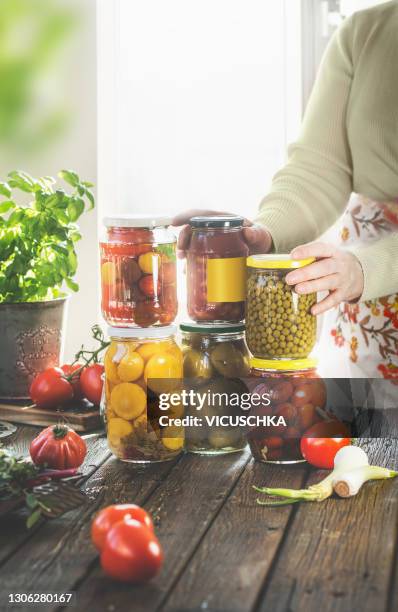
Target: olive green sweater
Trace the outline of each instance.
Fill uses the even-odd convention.
[[[343,212],[353,191],[378,201],[396,200],[398,209],[398,0],[394,0],[370,9],[358,12],[346,20],[333,37],[325,54],[306,112],[298,141],[289,147],[288,163],[274,178],[270,192],[262,201],[256,222],[264,224],[271,232],[276,252],[287,252],[296,246],[316,239],[334,223]],[[397,232],[381,239],[370,245],[351,248],[360,260],[364,273],[364,291],[361,299],[366,300],[398,292],[398,225]]]

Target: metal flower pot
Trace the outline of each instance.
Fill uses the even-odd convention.
[[[64,333],[68,297],[46,301],[15,303],[0,303],[0,399],[15,400],[29,399],[29,386],[35,375],[47,367],[59,364],[62,358]]]

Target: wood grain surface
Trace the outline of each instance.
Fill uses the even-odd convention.
[[[392,612],[398,609],[398,481],[367,483],[356,497],[346,500],[333,498],[322,503],[307,503],[275,508],[262,507],[256,504],[257,494],[251,485],[302,487],[319,480],[324,475],[303,464],[291,468],[254,463],[248,451],[221,457],[182,456],[175,461],[143,467],[120,463],[110,455],[104,437],[87,436],[88,456],[84,466],[87,473],[97,467],[84,486],[89,498],[85,507],[55,520],[44,520],[31,531],[26,531],[24,512],[15,512],[0,521],[0,611],[15,609],[7,603],[9,592],[43,593],[76,591],[76,610],[114,611],[221,612],[335,612]],[[116,583],[105,577],[98,563],[98,557],[90,542],[90,523],[96,512],[110,503],[127,501],[141,504],[153,515],[158,536],[164,549],[165,561],[161,572],[151,583],[138,586]],[[363,441],[373,463],[398,468],[398,440]],[[7,444],[19,453],[25,455],[37,428],[21,427]],[[51,605],[41,609],[58,610],[60,605]],[[15,610],[33,610],[20,605]]]

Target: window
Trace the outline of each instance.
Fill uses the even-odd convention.
[[[193,207],[222,209],[253,216],[273,174],[284,162],[287,142],[295,137],[301,117],[300,24],[300,0],[252,0],[249,4],[238,0],[203,0],[199,3],[187,0],[146,0],[120,0],[116,2],[101,0],[99,4],[99,185],[101,212],[174,212]]]

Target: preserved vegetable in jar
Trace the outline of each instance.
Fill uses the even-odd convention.
[[[241,322],[244,318],[246,266],[245,261],[248,254],[248,248],[244,240],[242,231],[244,218],[235,216],[212,216],[208,217],[193,217],[190,221],[192,235],[187,255],[187,280],[188,314],[195,322]]]
[[[232,394],[239,398],[243,393],[247,394],[247,388],[244,379],[250,373],[249,355],[244,336],[244,324],[211,324],[203,325],[192,323],[183,323],[180,327],[182,334],[183,366],[184,372],[184,388],[195,392],[196,396],[201,396],[205,399],[200,409],[191,403],[186,415],[201,418],[201,426],[187,426],[185,446],[187,450],[194,453],[216,455],[240,451],[247,445],[246,433],[243,427],[235,425],[234,419],[243,414],[239,406],[228,401]],[[223,425],[206,420],[223,416],[227,423]]]
[[[318,374],[316,369],[318,361],[311,359],[285,361],[264,360],[253,358],[251,362],[251,393],[261,396],[268,395],[270,402],[259,406],[253,406],[250,414],[256,416],[283,417],[286,425],[257,426],[248,431],[248,440],[253,457],[258,461],[281,463],[296,463],[304,460],[300,450],[300,441],[305,432],[316,423],[331,420],[331,415],[326,411],[327,393],[326,384]],[[257,377],[258,383],[254,383]]]
[[[315,259],[299,260],[293,260],[287,255],[255,255],[248,258],[246,317],[246,334],[248,346],[253,355],[259,358],[270,359],[300,359],[308,357],[315,346],[317,329],[316,316],[311,314],[311,309],[317,300],[317,293],[299,295],[295,292],[294,287],[287,284],[285,278],[291,270],[303,267],[312,263]]]
[[[128,327],[132,326],[147,327],[154,325],[163,326],[173,322],[177,313],[176,262],[176,237],[167,229],[170,219],[157,217],[130,216],[105,219],[106,237],[100,242],[101,264],[102,313],[107,322],[113,326]]]
[[[101,408],[105,423],[109,448],[115,456],[124,461],[141,463],[156,462],[172,459],[182,451],[184,443],[184,431],[182,427],[172,425],[174,418],[182,418],[181,406],[172,406],[164,413],[160,408],[160,394],[180,393],[182,381],[182,354],[174,339],[176,331],[174,326],[148,329],[132,329],[110,328],[108,334],[111,340],[104,359],[105,375],[104,393]],[[166,415],[170,425],[163,425],[160,416]]]

